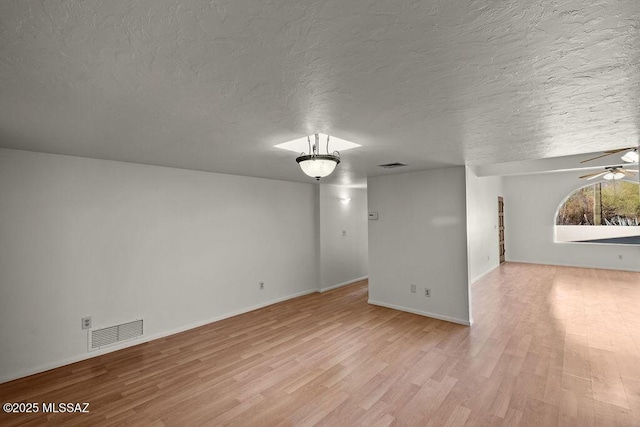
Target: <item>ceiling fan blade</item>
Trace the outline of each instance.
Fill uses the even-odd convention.
[[[606,150],[602,152],[604,153],[613,154],[628,150],[635,148],[633,147],[628,147],[630,148],[626,148],[611,150]]]
[[[619,171],[624,174],[628,177],[636,178],[634,174],[636,174],[639,172],[635,170],[621,169]]]
[[[584,163],[588,162],[601,158],[614,154],[616,153],[607,153],[599,156],[584,160],[579,163]]]
[[[628,150],[630,150],[634,148],[635,147],[629,147],[631,148],[627,148],[612,150],[603,151],[603,154],[586,160],[581,161],[580,163],[584,163],[598,159],[604,157],[618,153]]]
[[[591,180],[597,178],[598,178],[607,174],[607,172],[602,172],[602,173],[595,175],[591,177],[587,178],[587,180]]]
[[[598,176],[606,174],[608,172],[604,171],[606,172],[598,172],[585,175],[578,177],[581,179],[583,178],[592,179]]]

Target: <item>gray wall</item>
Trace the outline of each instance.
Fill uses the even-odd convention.
[[[369,297],[371,303],[413,312],[464,324],[470,323],[467,253],[465,167],[451,168],[369,178],[368,183],[368,197],[369,211],[377,211],[380,218],[376,221],[369,221]],[[424,296],[424,288],[430,288],[432,293],[430,299]],[[409,292],[412,283],[417,285],[417,294]]]
[[[326,290],[364,278],[368,275],[367,238],[367,190],[363,188],[352,188],[344,186],[322,184],[319,191],[320,219],[320,274],[319,285],[321,290]],[[340,202],[340,198],[350,198],[349,203],[345,204]],[[341,235],[344,229],[346,236]]]
[[[498,208],[498,196],[504,196],[502,177],[477,177],[471,168],[467,168],[466,192],[467,200],[467,223],[469,278],[472,283],[499,265]]]
[[[277,301],[317,290],[318,264],[318,186],[305,184],[2,149],[0,153],[0,343],[0,382],[98,354],[87,352],[87,333],[80,328],[80,318],[92,315],[94,328],[145,318],[145,339],[166,335]],[[258,290],[259,281],[265,281],[266,290]]]

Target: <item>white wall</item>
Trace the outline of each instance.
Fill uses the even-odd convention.
[[[320,220],[320,277],[319,284],[321,290],[326,290],[362,279],[367,277],[368,258],[367,227],[367,190],[342,186],[321,184],[319,192]],[[348,204],[342,204],[339,199],[351,198]],[[343,230],[347,233],[343,237]]]
[[[312,185],[12,150],[0,150],[0,343],[0,382],[97,354],[87,352],[87,333],[80,328],[80,318],[92,315],[94,328],[144,318],[146,338],[161,336],[286,298],[315,291],[317,287],[317,258],[318,186]],[[258,291],[258,281],[265,281],[266,290]]]
[[[503,195],[502,177],[477,177],[475,173],[471,168],[466,168],[467,223],[469,278],[472,283],[499,265],[498,207],[498,197]]]
[[[557,225],[555,228],[555,240],[558,242],[575,242],[591,240],[640,236],[640,226],[625,226],[577,225]]]
[[[465,324],[470,323],[467,253],[465,176],[465,167],[451,168],[368,178],[368,197],[369,211],[377,211],[380,218],[376,221],[369,221],[369,293],[370,303],[412,312]],[[433,294],[429,299],[424,296],[424,288],[430,288]],[[412,283],[417,285],[418,291],[415,295],[409,291]]]
[[[560,204],[571,192],[585,185],[585,181],[578,178],[580,174],[575,171],[504,177],[505,194],[505,223],[506,255],[507,261],[511,261],[624,270],[640,271],[640,246],[630,246],[582,243],[554,243],[554,227],[556,211]]]

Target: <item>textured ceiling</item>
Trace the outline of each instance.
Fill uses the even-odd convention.
[[[480,165],[554,157],[638,145],[640,128],[640,0],[559,1],[469,0],[459,1],[341,0],[125,1],[50,1],[4,0],[0,2],[0,147],[12,148],[307,182],[294,160],[295,155],[272,147],[276,144],[319,131],[359,143],[363,147],[346,152],[337,173],[325,182],[361,184],[366,176],[388,173],[375,165],[398,161],[411,164],[404,171],[463,164]]]

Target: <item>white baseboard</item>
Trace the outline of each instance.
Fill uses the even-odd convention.
[[[501,264],[499,264],[497,265],[492,267],[488,270],[478,276],[470,281],[470,284],[473,285],[485,276],[493,271],[498,268]]]
[[[369,304],[380,306],[393,309],[433,318],[440,320],[446,321],[463,325],[470,326],[472,322],[468,320],[465,320],[443,315],[405,307],[395,305],[373,300],[368,300]]]
[[[92,358],[123,349],[179,333],[228,318],[256,310],[271,305],[288,300],[309,294],[319,292],[315,289],[310,289],[253,306],[230,312],[205,320],[196,322],[177,328],[149,335],[143,335],[142,337],[125,342],[85,354],[81,354],[20,372],[7,375],[0,378],[0,384],[17,379],[40,373],[84,360]]]
[[[627,268],[621,267],[604,266],[592,265],[576,264],[566,263],[559,263],[538,261],[534,261],[526,260],[528,261],[521,260],[509,259],[505,262],[518,263],[531,264],[556,266],[563,267],[582,268],[586,268],[608,270],[621,271],[636,272],[640,272],[640,269]]]
[[[341,287],[349,285],[363,280],[368,279],[368,276],[365,276],[351,280],[338,284],[323,288],[322,288],[318,291],[321,293]]]

